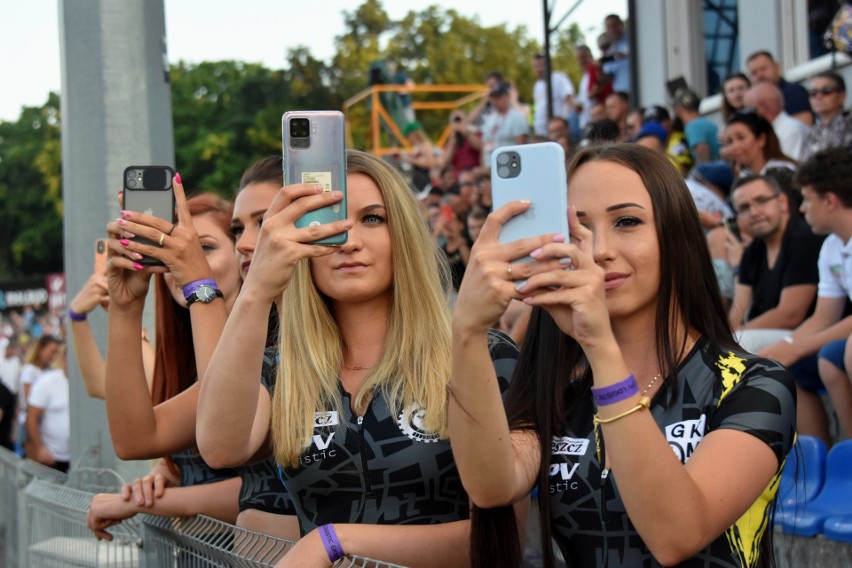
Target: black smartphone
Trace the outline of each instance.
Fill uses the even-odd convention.
[[[173,183],[175,172],[170,166],[131,166],[124,169],[123,186],[123,198],[122,209],[139,212],[161,218],[171,223],[175,223],[175,203]],[[161,261],[144,256],[138,263],[145,265],[162,265]],[[157,246],[159,243],[138,236],[131,239],[142,244]]]
[[[724,223],[727,230],[739,243],[743,242],[742,236],[738,226],[737,221],[735,217],[732,217],[725,220]]]

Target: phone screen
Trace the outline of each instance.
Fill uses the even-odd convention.
[[[729,218],[725,220],[725,226],[728,231],[738,242],[742,242],[742,236],[738,226],[736,218]]]

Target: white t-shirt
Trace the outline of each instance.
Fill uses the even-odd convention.
[[[518,136],[529,134],[529,128],[526,120],[521,112],[511,107],[505,115],[497,112],[490,113],[484,120],[482,128],[482,135],[483,149],[482,154],[484,166],[490,167],[490,160],[493,150],[500,147],[516,144]]]
[[[571,110],[566,102],[566,98],[574,94],[573,84],[563,72],[552,72],[551,76],[553,111],[552,115],[556,117],[567,118]],[[533,98],[535,107],[534,114],[534,131],[537,136],[547,136],[547,123],[548,119],[547,106],[547,87],[544,79],[538,79],[534,85]]]
[[[707,186],[693,178],[687,178],[685,182],[692,196],[698,210],[713,214],[720,214],[723,220],[734,217],[734,213],[727,203]]]
[[[19,422],[23,425],[25,421],[27,402],[25,395],[25,385],[33,385],[36,380],[44,371],[32,364],[28,363],[23,366],[20,372],[17,390],[19,403]]]
[[[54,369],[45,372],[36,380],[32,387],[29,398],[29,406],[43,409],[39,428],[42,442],[44,446],[54,457],[58,461],[70,461],[69,438],[70,434],[69,389],[68,380],[61,369]]]
[[[21,372],[22,366],[21,360],[16,356],[8,358],[3,358],[0,362],[0,379],[9,391],[14,394],[18,393],[19,383],[19,377]]]
[[[783,153],[797,161],[802,161],[806,155],[807,147],[807,143],[810,131],[810,127],[783,111],[772,121],[773,128],[779,140]]]
[[[818,261],[819,274],[818,297],[833,298],[852,297],[852,240],[848,243],[844,244],[836,234],[832,234],[827,237],[822,245]]]

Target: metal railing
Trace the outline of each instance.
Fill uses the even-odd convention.
[[[80,467],[73,469],[68,476],[0,448],[0,565],[10,568],[96,567],[123,568],[147,567],[202,568],[234,567],[243,568],[271,568],[296,543],[240,528],[208,517],[172,518],[141,515],[111,527],[112,542],[98,541],[87,527],[86,516],[92,497],[99,492],[118,492],[125,481],[114,471],[101,468]],[[403,568],[396,565],[361,557],[349,556],[335,563],[339,568]]]
[[[344,102],[343,109],[346,119],[347,145],[352,146],[353,121],[366,118],[368,122],[368,132],[369,142],[364,149],[378,156],[389,155],[398,150],[398,146],[410,151],[410,145],[402,132],[406,124],[399,124],[400,120],[397,113],[388,107],[386,96],[421,94],[438,95],[444,94],[457,95],[458,98],[447,100],[415,100],[410,104],[414,111],[449,111],[462,108],[485,97],[488,91],[485,85],[471,85],[417,85],[413,86],[397,85],[376,85],[365,89]],[[447,124],[434,143],[438,147],[443,147],[452,129]],[[365,103],[368,107],[368,114],[356,112]],[[383,145],[382,129],[384,125],[387,143]]]

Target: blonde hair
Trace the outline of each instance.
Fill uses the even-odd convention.
[[[354,401],[355,409],[365,409],[377,388],[385,395],[394,414],[418,404],[427,410],[423,426],[446,439],[446,387],[450,376],[451,356],[450,310],[447,298],[451,283],[447,261],[431,236],[412,191],[398,172],[380,159],[359,151],[349,150],[347,154],[348,173],[363,173],[375,182],[384,198],[391,241],[393,280],[384,354],[365,380]],[[302,260],[282,298],[282,315],[280,330],[280,360],[272,410],[272,437],[277,461],[286,466],[298,467],[301,453],[310,446],[316,412],[335,409],[342,415],[343,404],[338,385],[338,377],[343,361],[343,340],[326,300],[313,281],[308,260]]]

